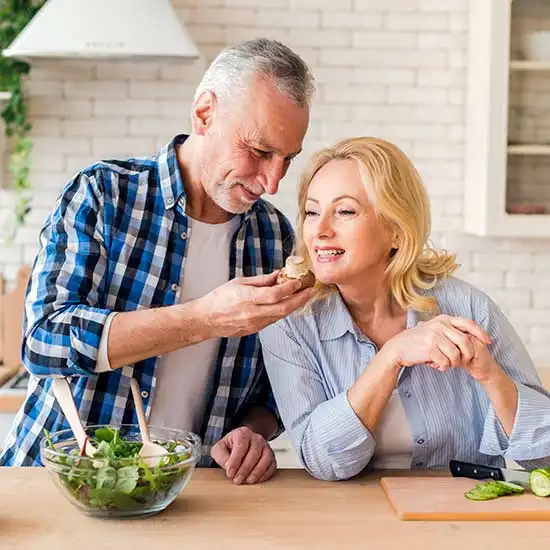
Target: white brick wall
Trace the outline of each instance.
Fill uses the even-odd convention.
[[[262,35],[282,40],[304,56],[317,75],[318,91],[304,153],[289,172],[274,202],[294,220],[296,216],[295,180],[308,156],[317,148],[351,134],[373,134],[396,141],[416,161],[433,201],[433,239],[435,244],[456,252],[462,266],[458,274],[485,290],[505,309],[539,365],[550,365],[550,356],[546,343],[550,337],[550,240],[504,239],[483,239],[463,234],[463,199],[467,13],[468,0],[236,0],[173,0],[204,56],[197,62],[165,63],[44,61],[35,63],[27,87],[34,126],[34,161],[32,176],[36,188],[35,210],[13,249],[0,249],[0,270],[12,281],[20,261],[31,261],[35,253],[38,229],[64,182],[79,169],[101,157],[150,154],[176,132],[189,130],[188,115],[194,89],[206,65],[223,45]],[[549,94],[548,82],[539,76],[529,84],[527,96]],[[541,17],[523,18],[516,32],[522,32]],[[537,131],[548,131],[547,120]]]

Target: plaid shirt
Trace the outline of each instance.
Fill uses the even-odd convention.
[[[157,356],[113,371],[99,374],[94,372],[102,332],[106,318],[112,312],[173,305],[177,300],[171,284],[178,282],[185,267],[186,240],[180,237],[189,227],[185,211],[186,200],[175,151],[187,136],[178,136],[154,157],[100,162],[77,174],[66,186],[40,234],[40,246],[27,292],[24,327],[23,363],[31,375],[26,400],[19,411],[0,457],[0,465],[40,465],[39,444],[45,428],[50,432],[69,427],[51,391],[52,376],[68,376],[82,421],[87,425],[138,423],[128,384],[132,376],[137,379],[143,392],[146,410],[149,415],[154,394]],[[222,338],[217,357],[214,382],[200,434],[204,442],[201,466],[212,466],[211,446],[239,423],[253,404],[267,405],[277,414],[262,358],[258,336],[254,334],[240,338]],[[242,218],[240,227],[233,238],[230,255],[230,278],[266,274],[282,267],[294,244],[294,235],[289,221],[267,201],[259,200]]]

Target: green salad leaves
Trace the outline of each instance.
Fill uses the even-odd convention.
[[[181,491],[191,473],[194,464],[181,465],[192,455],[179,441],[159,442],[170,454],[162,458],[157,466],[153,467],[147,465],[139,455],[141,442],[122,438],[118,429],[107,427],[96,429],[94,438],[89,440],[97,449],[97,453],[91,458],[82,456],[78,448],[74,448],[67,454],[60,455],[51,453],[47,460],[53,465],[50,469],[58,478],[59,482],[70,498],[85,508],[116,512],[162,508],[164,503],[169,502]],[[50,436],[46,433],[50,449],[60,452],[52,443]]]

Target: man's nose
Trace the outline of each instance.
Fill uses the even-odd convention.
[[[286,173],[288,167],[284,159],[272,158],[265,170],[265,175],[264,190],[270,195],[274,195],[278,190],[280,181]]]

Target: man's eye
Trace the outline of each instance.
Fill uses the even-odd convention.
[[[255,148],[254,150],[255,154],[261,158],[268,158],[271,156],[271,152]]]

